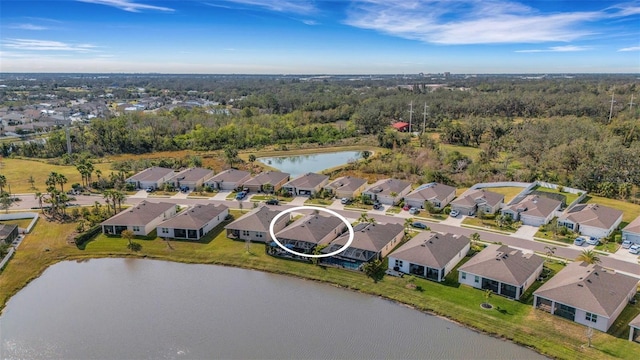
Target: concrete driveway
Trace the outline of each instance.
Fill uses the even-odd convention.
[[[511,235],[520,238],[534,240],[534,236],[537,232],[538,231],[538,227],[531,226],[525,225],[521,225],[516,232]]]

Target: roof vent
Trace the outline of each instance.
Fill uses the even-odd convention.
[[[584,287],[584,285],[580,283],[576,285],[580,286],[578,287]]]

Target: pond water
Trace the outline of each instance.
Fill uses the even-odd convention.
[[[257,158],[258,161],[275,168],[283,172],[288,173],[294,178],[309,172],[319,172],[326,169],[346,164],[351,161],[359,160],[362,156],[362,151],[341,151],[343,152],[325,153],[289,156],[269,157],[265,157]]]
[[[85,262],[62,262],[51,267],[11,299],[0,319],[1,359],[70,359],[185,359],[189,358],[204,359],[321,359],[330,358],[367,359],[444,359],[542,359],[540,355],[528,349],[466,329],[443,319],[425,314],[383,299],[309,281],[255,271],[208,265],[193,265],[142,259],[98,259]]]

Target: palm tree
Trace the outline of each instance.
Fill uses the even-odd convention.
[[[407,235],[411,226],[413,222],[413,218],[406,218],[404,222],[404,229],[405,235]]]
[[[556,248],[557,247],[549,246],[545,246],[544,249],[545,249],[545,253],[547,257],[547,259],[549,259],[555,254]]]
[[[481,241],[480,240],[480,234],[476,232],[472,234],[471,235],[471,240],[475,242]]]
[[[586,249],[582,251],[582,252],[576,259],[576,261],[581,261],[585,262],[589,264],[599,264],[601,261],[599,257],[595,251],[588,249],[589,250]]]
[[[6,175],[0,175],[0,194],[2,194],[4,192],[3,189],[7,184],[7,180],[5,176]]]
[[[121,233],[121,237],[127,240],[128,240],[128,246],[126,246],[130,249],[133,249],[134,246],[132,240],[133,239],[135,235],[134,235],[133,231],[126,229],[128,230],[123,230]]]
[[[40,192],[36,192],[35,195],[35,199],[37,199],[41,212],[43,212],[43,204],[44,196],[47,195]]]
[[[57,174],[56,181],[56,183],[60,185],[61,187],[61,192],[64,193],[64,184],[68,181],[66,176],[63,174]]]

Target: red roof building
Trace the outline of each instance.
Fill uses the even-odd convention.
[[[397,122],[393,124],[392,123],[392,127],[396,129],[397,131],[402,132],[408,132],[409,130],[409,123],[403,122]]]

